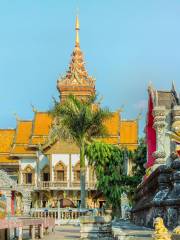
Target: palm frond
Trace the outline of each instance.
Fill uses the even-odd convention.
[[[98,136],[102,136],[106,134],[106,129],[104,125],[104,121],[111,116],[109,109],[105,108],[100,108],[97,104],[97,97],[98,96],[94,95],[86,100],[81,100],[72,95],[70,95],[65,102],[61,104],[54,100],[54,106],[49,112],[54,119],[53,125],[50,134],[50,138],[67,140],[68,141],[75,141],[80,146],[82,139],[87,142],[91,141],[94,137]],[[93,104],[97,106],[96,109],[92,107]]]

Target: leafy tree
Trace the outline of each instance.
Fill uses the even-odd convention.
[[[126,191],[126,181],[127,177],[124,170],[124,160],[126,157],[130,157],[131,153],[125,149],[121,149],[113,145],[100,142],[95,142],[91,144],[87,147],[87,149],[86,154],[90,164],[94,167],[97,179],[97,186],[98,190],[102,192],[105,197],[108,204],[111,205],[114,211],[120,206],[121,202],[121,194]]]
[[[145,168],[144,166],[147,161],[147,146],[145,140],[145,138],[140,138],[139,141],[138,147],[133,153],[133,160],[134,164],[133,171],[133,175],[136,175],[138,179],[139,183],[141,182],[142,178],[145,174]]]
[[[126,183],[127,187],[126,191],[128,194],[130,200],[133,201],[134,191],[134,190],[142,181],[145,174],[145,168],[144,166],[147,161],[147,148],[145,140],[145,138],[140,138],[139,141],[138,148],[133,151],[131,156],[132,158],[133,166],[132,170],[132,174],[131,176],[127,176]]]
[[[105,133],[105,127],[103,123],[105,119],[111,115],[108,109],[99,107],[96,96],[91,97],[86,100],[80,100],[74,96],[70,95],[65,102],[61,103],[61,104],[54,99],[54,105],[50,112],[54,119],[54,122],[50,134],[50,141],[53,142],[59,139],[63,139],[67,141],[75,142],[80,150],[80,173],[81,195],[81,207],[84,208],[86,207],[85,198],[86,193],[85,190],[85,145],[90,142],[91,142],[94,137],[102,135]]]
[[[125,148],[120,148],[116,146],[99,142],[95,142],[91,144],[87,147],[86,154],[90,164],[94,167],[97,179],[97,186],[98,190],[102,192],[105,197],[108,204],[112,205],[113,210],[115,211],[120,208],[121,200],[121,193],[126,192],[131,199],[135,189],[140,182],[144,173],[144,169],[143,165],[146,160],[146,146],[144,140],[140,140],[140,143],[137,149],[133,152]],[[126,159],[131,159],[134,163],[133,172],[132,176],[128,176],[126,172],[124,167],[124,163]]]

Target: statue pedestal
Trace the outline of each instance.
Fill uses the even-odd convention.
[[[108,240],[112,240],[112,230],[111,217],[107,216],[103,217],[97,216],[82,216],[84,217],[80,217],[80,226],[81,230],[80,231],[81,235],[81,239],[87,239],[94,240],[99,239]]]

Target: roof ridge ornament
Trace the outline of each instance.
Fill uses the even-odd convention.
[[[38,112],[34,105],[32,104],[31,103],[32,110],[34,113]]]
[[[16,121],[20,121],[20,118],[16,112],[12,114],[15,116],[16,120]]]

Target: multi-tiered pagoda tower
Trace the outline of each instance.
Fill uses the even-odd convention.
[[[95,94],[95,80],[93,77],[89,76],[87,70],[86,70],[82,52],[80,48],[79,33],[80,28],[78,16],[76,18],[76,22],[75,31],[76,29],[75,47],[73,51],[72,56],[71,63],[70,61],[68,72],[67,70],[66,75],[57,81],[57,87],[60,93],[60,99],[62,103],[65,100],[67,96],[71,94],[74,95],[79,98],[84,99]]]

